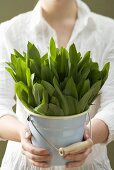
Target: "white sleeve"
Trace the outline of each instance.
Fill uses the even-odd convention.
[[[14,89],[14,82],[10,75],[7,72],[5,68],[6,66],[6,61],[9,61],[10,59],[10,55],[9,57],[8,51],[5,44],[5,37],[3,33],[3,31],[1,27],[1,24],[0,27],[0,117],[1,117],[5,115],[14,115],[15,117],[15,114],[12,109],[12,107],[13,107],[15,103],[14,96],[15,96]]]
[[[108,45],[108,49],[105,55],[106,57],[105,56],[105,61],[103,62],[110,62],[110,69],[108,78],[106,82],[101,91],[101,102],[99,111],[93,119],[96,119],[97,118],[105,122],[106,126],[107,125],[109,129],[109,137],[107,143],[112,142],[110,141],[114,140],[114,41],[113,41]]]

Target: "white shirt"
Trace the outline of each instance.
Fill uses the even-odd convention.
[[[111,65],[109,77],[101,91],[100,105],[96,115],[95,115],[94,119],[99,118],[105,122],[109,129],[109,138],[108,142],[114,140],[114,21],[106,17],[101,16],[91,12],[87,6],[82,1],[78,0],[78,19],[75,24],[71,37],[67,45],[67,49],[71,43],[75,43],[77,50],[84,54],[86,51],[91,50],[91,56],[93,60],[99,63],[99,67],[102,68],[104,64],[109,61]],[[47,51],[47,44],[49,43],[49,39],[53,36],[57,45],[57,37],[55,32],[43,18],[40,11],[40,3],[38,3],[34,10],[18,16],[9,21],[5,22],[0,25],[0,117],[9,114],[15,115],[12,110],[12,106],[15,104],[14,97],[14,82],[5,69],[5,62],[10,60],[10,53],[12,53],[14,48],[21,52],[26,51],[26,46],[28,41],[34,43],[39,49],[42,55]],[[38,169],[31,165],[24,155],[21,154],[21,147],[20,143],[9,141],[5,154],[2,165],[1,170],[34,170]],[[107,154],[106,144],[98,144],[93,147],[92,153],[88,157],[83,166],[79,168],[73,168],[76,170],[111,170],[110,164],[108,159]],[[27,116],[25,112],[21,103],[18,100],[16,103],[17,107],[16,112],[16,116],[24,123],[28,122],[26,121]],[[52,167],[48,170],[64,170],[64,167]],[[94,109],[95,111],[97,106],[95,104]],[[39,168],[40,170],[43,168]]]

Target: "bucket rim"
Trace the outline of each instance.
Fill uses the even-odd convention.
[[[37,114],[29,110],[25,107],[24,106],[24,110],[28,113],[26,114],[34,116],[44,119],[50,119],[55,120],[59,119],[57,120],[64,119],[69,119],[72,118],[70,119],[77,117],[79,117],[88,113],[88,110],[83,112],[79,114],[66,116],[49,116]]]

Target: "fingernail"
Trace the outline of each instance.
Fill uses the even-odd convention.
[[[30,133],[26,132],[25,135],[25,136],[27,139],[30,135]]]

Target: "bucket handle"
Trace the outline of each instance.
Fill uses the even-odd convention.
[[[93,143],[92,138],[92,133],[91,118],[89,113],[88,111],[88,116],[90,124],[90,138],[85,141],[80,142],[76,143],[73,144],[66,147],[57,148],[54,144],[50,143],[42,134],[36,127],[33,120],[32,119],[30,114],[27,119],[27,120],[31,122],[33,126],[40,135],[46,142],[51,147],[49,148],[54,148],[59,154],[59,155],[63,157],[64,156],[71,153],[77,153],[81,151],[82,150],[84,150],[88,148],[88,147],[92,147]]]

